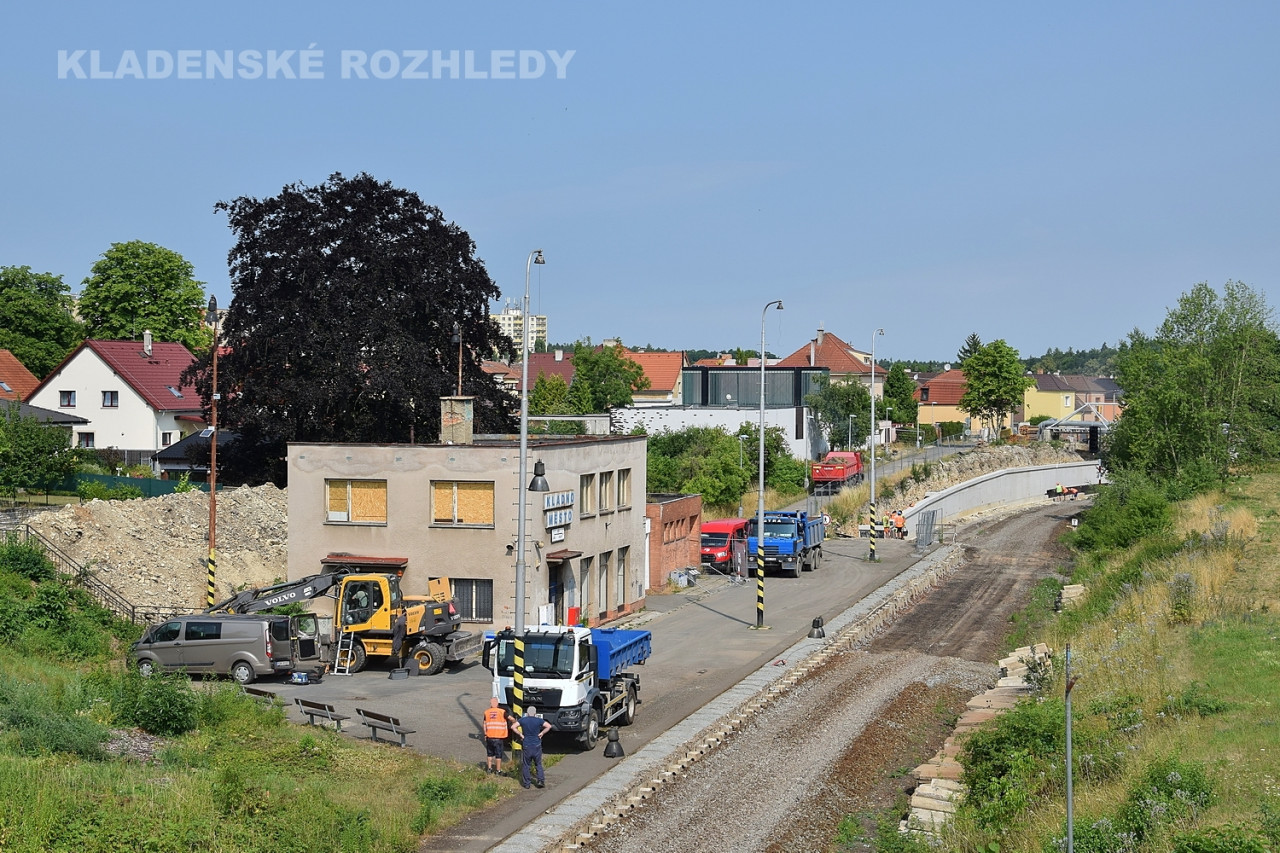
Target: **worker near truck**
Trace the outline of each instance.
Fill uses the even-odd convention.
[[[536,779],[533,783],[539,788],[545,787],[545,778],[543,762],[542,741],[543,736],[552,729],[551,723],[538,716],[536,707],[529,706],[522,717],[514,724],[514,729],[521,739],[521,783],[523,788],[529,788],[531,783],[531,764],[536,766]]]
[[[501,774],[504,756],[505,742],[509,732],[507,711],[501,707],[497,696],[490,699],[490,706],[483,714],[483,726],[486,751],[487,769],[489,773]]]

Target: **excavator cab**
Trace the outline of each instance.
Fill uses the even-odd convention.
[[[343,580],[341,595],[341,624],[344,630],[357,630],[370,627],[375,620],[379,622],[378,627],[383,627],[382,622],[390,623],[390,617],[378,618],[383,610],[394,611],[400,607],[399,585],[393,577],[362,575]]]

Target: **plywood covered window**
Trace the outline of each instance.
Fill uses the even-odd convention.
[[[432,520],[434,524],[493,527],[495,522],[494,497],[494,486],[493,482],[432,481]]]
[[[373,524],[387,524],[387,482],[383,480],[326,480],[326,520],[330,522]]]

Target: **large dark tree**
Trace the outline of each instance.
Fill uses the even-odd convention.
[[[320,186],[289,185],[272,199],[240,198],[219,204],[238,240],[228,256],[234,296],[224,325],[226,350],[219,360],[220,420],[241,436],[223,474],[230,480],[283,482],[285,443],[294,441],[385,442],[436,442],[440,429],[439,398],[456,393],[459,345],[452,340],[455,322],[462,329],[462,393],[475,397],[476,432],[504,432],[513,430],[513,398],[481,371],[480,354],[514,355],[513,345],[489,318],[489,303],[500,296],[468,234],[414,194],[362,173],[350,179],[336,173]],[[208,376],[202,363],[199,388],[208,401]]]

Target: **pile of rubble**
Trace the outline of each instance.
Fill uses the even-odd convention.
[[[1002,445],[969,450],[928,463],[931,475],[923,481],[905,480],[889,501],[895,505],[913,505],[928,495],[996,471],[1012,468],[1030,467],[1081,461],[1079,454],[1055,448],[1046,443],[1034,443],[1027,445]]]
[[[119,501],[95,501],[38,514],[29,519],[30,526],[132,603],[150,609],[197,609],[205,605],[207,571],[209,506],[207,493],[195,491],[154,498]],[[219,491],[217,506],[217,561],[216,592],[221,599],[246,586],[262,586],[287,577],[287,492],[268,485]]]

